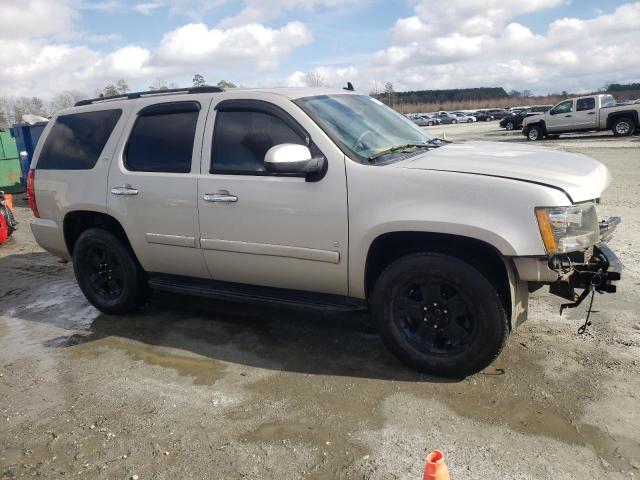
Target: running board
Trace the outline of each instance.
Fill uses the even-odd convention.
[[[364,300],[344,296],[270,287],[266,287],[173,275],[151,273],[149,280],[149,284],[152,289],[221,300],[249,303],[285,306],[297,308],[343,312],[363,310],[368,308]]]

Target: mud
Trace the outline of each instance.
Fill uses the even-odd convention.
[[[639,268],[640,141],[601,136],[562,138],[542,144],[589,154],[606,163],[616,179],[602,200],[602,214],[621,214],[625,219],[612,243],[627,268],[618,294],[597,297],[593,327],[582,337],[575,333],[584,316],[584,307],[558,317],[559,300],[543,292],[532,295],[530,320],[512,335],[502,356],[484,372],[457,382],[416,374],[397,362],[382,345],[365,314],[335,315],[216,302],[174,295],[156,295],[149,306],[135,316],[119,317],[104,316],[89,306],[75,284],[72,267],[39,250],[28,230],[30,214],[22,198],[15,201],[19,226],[14,239],[0,247],[0,467],[3,478],[53,477],[122,478],[305,478],[420,479],[425,454],[433,448],[443,448],[453,479],[498,478],[520,479],[629,478],[640,477],[640,369]],[[495,123],[449,127],[447,137],[522,142],[518,135],[497,130]]]

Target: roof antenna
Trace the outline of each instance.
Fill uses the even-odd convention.
[[[347,86],[342,88],[344,89],[342,90],[350,91],[354,91],[355,89],[352,83],[351,82],[347,82]]]

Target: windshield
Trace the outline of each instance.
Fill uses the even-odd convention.
[[[433,144],[436,139],[423,131],[410,120],[386,106],[381,102],[369,96],[348,94],[336,94],[300,98],[294,102],[310,116],[347,155],[360,162],[367,163],[379,154],[401,146]],[[388,155],[392,155],[398,151],[390,151]]]

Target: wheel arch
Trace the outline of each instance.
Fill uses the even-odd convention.
[[[535,126],[539,126],[542,130],[543,134],[546,135],[547,133],[546,124],[544,120],[540,120],[533,123],[528,124],[527,127],[528,128]]]
[[[452,256],[468,263],[482,273],[496,288],[509,318],[513,318],[515,305],[514,301],[521,292],[516,292],[518,286],[517,276],[510,260],[503,256],[496,247],[484,241],[469,237],[450,234],[413,231],[396,231],[384,233],[375,238],[368,249],[365,265],[364,278],[365,294],[368,299],[377,280],[386,267],[399,258],[413,253],[426,252],[440,253]]]
[[[75,210],[67,213],[63,220],[63,231],[65,243],[69,255],[73,256],[73,251],[77,240],[84,231],[90,228],[101,228],[106,230],[113,234],[135,255],[130,242],[124,229],[118,220],[108,214],[100,212],[88,210]]]
[[[631,110],[626,110],[613,112],[608,115],[607,120],[607,129],[612,129],[615,121],[621,118],[629,118],[635,122],[636,128],[640,128],[640,121],[638,111],[634,109],[629,109]]]

